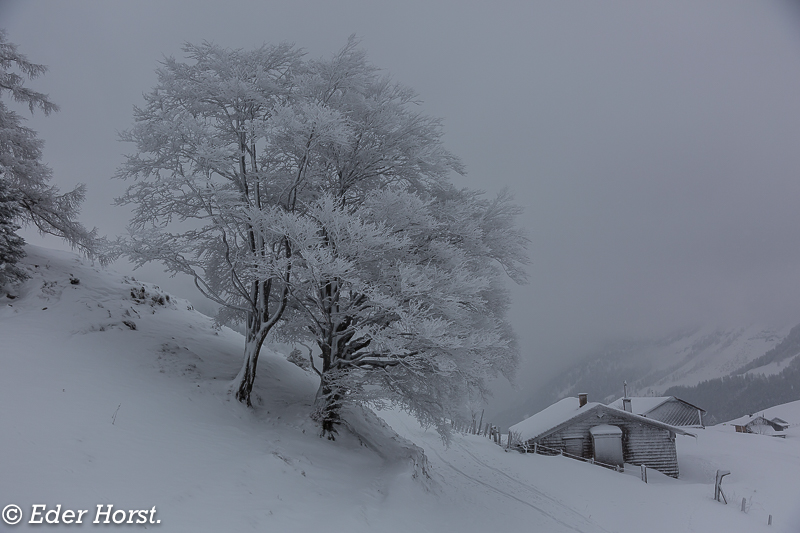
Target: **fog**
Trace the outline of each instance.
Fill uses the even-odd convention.
[[[290,40],[317,58],[339,49],[354,32],[373,63],[419,92],[426,113],[444,118],[446,146],[465,161],[469,174],[455,182],[491,193],[508,186],[526,211],[521,221],[531,235],[530,285],[513,289],[512,319],[519,335],[523,363],[518,382],[525,388],[541,382],[599,341],[626,336],[655,336],[694,323],[800,323],[800,208],[800,16],[792,3],[772,1],[574,2],[569,1],[503,2],[355,1],[230,2],[208,5],[187,1],[87,2],[3,1],[0,5],[0,25],[31,60],[51,67],[46,76],[29,83],[61,106],[61,112],[46,118],[38,114],[28,122],[46,142],[44,153],[58,186],[65,190],[82,181],[90,187],[81,221],[112,237],[123,232],[128,213],[110,205],[126,184],[109,179],[131,147],[118,142],[116,133],[132,125],[132,108],[155,83],[154,70],[163,56],[180,56],[181,43],[208,40],[227,47],[250,47]],[[185,280],[165,278],[157,266],[136,275],[202,304]],[[27,231],[24,236],[35,245],[64,246]]]

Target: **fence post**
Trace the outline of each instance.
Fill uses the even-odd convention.
[[[745,512],[746,498],[742,498],[742,502],[741,509],[742,512]]]
[[[725,476],[730,474],[730,471],[716,470],[715,488],[715,492],[714,496],[716,501],[720,501],[721,496],[725,504],[727,504],[727,500],[722,489],[721,484],[724,477]]]
[[[641,478],[643,482],[647,483],[647,469],[646,465],[642,464],[641,467]]]

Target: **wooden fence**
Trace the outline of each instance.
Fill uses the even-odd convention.
[[[509,435],[503,435],[499,427],[487,422],[486,424],[482,424],[483,412],[479,421],[474,420],[468,421],[451,420],[451,430],[464,434],[469,434],[483,436],[491,440],[501,446],[507,446],[509,441]]]

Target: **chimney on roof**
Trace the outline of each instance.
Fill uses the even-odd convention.
[[[578,397],[579,399],[579,408],[580,408],[586,405],[588,400],[588,396],[587,393],[579,393]]]
[[[627,398],[628,397],[627,390],[627,382],[625,379],[624,384],[624,393],[623,398]]]
[[[631,412],[632,414],[632,408],[631,399],[626,397],[624,398],[623,399],[623,410],[627,412]]]

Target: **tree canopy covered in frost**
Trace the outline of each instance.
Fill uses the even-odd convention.
[[[518,246],[510,256],[496,256],[492,249],[496,239],[521,244],[522,238],[512,225],[514,209],[505,196],[489,202],[470,192],[446,187],[425,200],[419,194],[388,187],[367,193],[362,203],[348,206],[332,195],[326,195],[312,205],[306,217],[285,230],[302,261],[296,261],[290,287],[294,309],[280,327],[291,338],[311,335],[322,357],[320,394],[317,413],[325,431],[333,433],[341,401],[392,401],[403,405],[422,421],[445,431],[442,422],[462,409],[465,396],[483,393],[483,378],[501,373],[511,377],[517,363],[513,335],[505,322],[507,295],[503,282],[502,261],[512,269],[520,265],[514,258],[524,259]],[[506,230],[497,236],[494,230]]]
[[[17,265],[18,261],[25,257],[24,240],[15,233],[20,227],[15,221],[19,216],[20,208],[16,199],[10,195],[5,180],[0,178],[0,288],[9,283],[23,280],[28,277],[25,271]]]
[[[70,192],[61,194],[57,188],[49,183],[52,177],[52,170],[41,161],[43,142],[33,130],[23,125],[24,118],[12,110],[0,98],[0,178],[6,203],[13,202],[17,207],[9,207],[1,217],[5,217],[4,236],[16,219],[23,224],[34,224],[41,233],[51,234],[64,239],[74,247],[91,256],[95,255],[97,242],[95,230],[89,231],[77,221],[80,205],[85,197],[85,185],[80,185]],[[38,109],[46,115],[59,109],[47,96],[25,86],[26,79],[34,79],[46,72],[46,67],[29,61],[18,49],[16,45],[8,41],[5,32],[0,29],[0,96],[9,96],[12,100],[26,105],[31,113]]]
[[[484,379],[501,373],[511,377],[517,361],[513,335],[505,320],[508,298],[504,281],[524,282],[525,238],[514,223],[518,210],[507,192],[490,201],[477,192],[457,189],[449,180],[451,172],[463,173],[461,162],[443,147],[441,122],[417,111],[417,94],[374,68],[353,39],[329,60],[307,60],[301,51],[287,45],[265,46],[252,51],[228,50],[211,44],[185,45],[187,63],[169,57],[158,71],[158,86],[145,97],[146,105],[135,110],[135,126],[122,137],[137,146],[117,175],[135,181],[118,201],[135,207],[129,238],[120,241],[120,250],[138,262],[161,261],[170,271],[190,274],[202,292],[222,306],[219,321],[242,321],[246,327],[245,357],[236,384],[237,398],[249,405],[260,348],[270,332],[296,343],[315,345],[321,381],[315,412],[326,435],[333,438],[342,403],[395,401],[445,433],[444,418],[454,416],[467,396],[484,394]]]
[[[190,63],[183,63],[169,57],[158,71],[158,86],[145,97],[146,106],[134,110],[136,125],[121,138],[136,145],[136,153],[128,157],[117,176],[137,180],[117,202],[136,205],[129,238],[121,249],[136,262],[161,261],[170,272],[190,274],[201,292],[222,306],[221,320],[240,320],[246,323],[245,359],[238,379],[237,398],[250,405],[259,351],[269,331],[281,317],[287,301],[292,252],[288,239],[262,222],[268,214],[276,217],[296,211],[302,164],[289,159],[276,141],[273,131],[280,110],[294,99],[296,73],[302,72],[301,53],[287,45],[264,47],[252,51],[228,50],[208,44],[184,46]],[[251,215],[257,214],[260,223],[255,225]]]

